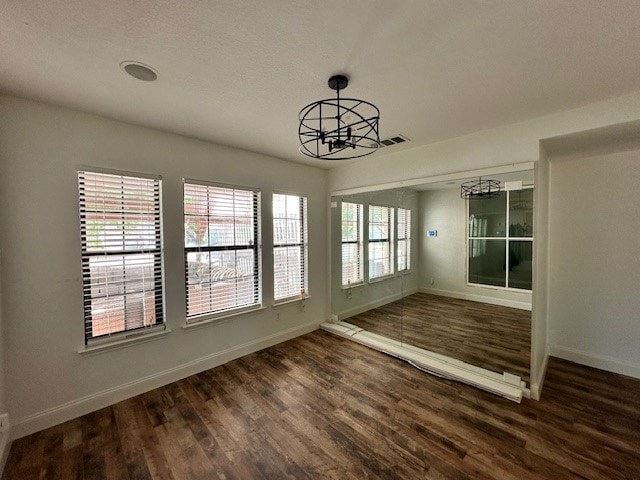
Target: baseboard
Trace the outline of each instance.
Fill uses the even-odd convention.
[[[16,421],[11,427],[11,439],[16,439],[78,417],[148,391],[157,388],[220,365],[249,354],[319,329],[319,323],[314,322],[292,328],[208,355],[171,369],[167,370],[109,389],[45,410]]]
[[[460,292],[436,289],[425,287],[420,287],[419,290],[422,293],[432,294],[435,295],[472,301],[508,307],[531,311],[532,310],[532,306],[531,302],[523,302],[496,298],[487,296],[471,294]]]
[[[404,297],[418,292],[420,290],[416,287],[405,290],[401,293],[396,293],[380,298],[368,303],[359,305],[348,310],[346,310],[337,314],[339,320],[341,321],[353,316],[398,300]]]
[[[0,424],[0,476],[1,478],[5,467],[9,452],[11,444],[10,437],[11,427],[8,414],[2,414]]]
[[[584,365],[595,368],[632,377],[640,379],[640,366],[631,364],[609,356],[599,355],[570,348],[558,346],[550,346],[549,353],[552,356],[567,360]]]
[[[542,366],[536,378],[531,384],[531,398],[535,400],[540,400],[543,385],[546,374],[548,364],[549,356],[548,351],[545,355]]]
[[[2,477],[8,456],[11,444],[10,437],[10,430],[3,431],[5,432],[0,432],[0,477]]]

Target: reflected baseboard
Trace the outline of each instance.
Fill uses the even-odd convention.
[[[376,300],[362,304],[344,311],[337,313],[338,319],[341,320],[351,317],[388,304],[415,293],[419,291],[418,287],[412,287],[414,288],[404,290],[403,294],[397,293],[383,297],[377,298]]]
[[[392,356],[399,358],[428,373],[441,377],[462,382],[519,403],[523,396],[529,398],[530,392],[525,383],[518,376],[507,373],[500,374],[461,361],[450,357],[399,342],[370,332],[350,323],[340,321],[333,323],[324,323],[319,326],[324,330],[354,341]]]
[[[531,311],[532,309],[532,302],[523,302],[497,298],[489,296],[479,295],[453,291],[435,289],[423,286],[418,289],[421,293],[425,293],[435,295],[447,297],[473,301],[495,305],[508,307]]]

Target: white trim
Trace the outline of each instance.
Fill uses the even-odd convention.
[[[300,302],[304,305],[306,301],[311,298],[311,295],[305,295],[290,297],[280,300],[276,301],[272,304],[272,308],[277,309],[284,306]]]
[[[312,322],[244,343],[191,361],[173,368],[160,372],[105,390],[35,413],[19,420],[13,424],[11,431],[11,438],[16,439],[78,417],[121,401],[220,365],[249,354],[288,340],[311,332],[318,329],[318,322]]]
[[[11,427],[8,414],[2,414],[2,423],[0,426],[0,476],[1,478],[6,464],[11,445],[10,435],[11,433]]]
[[[559,346],[549,346],[549,355],[591,367],[632,377],[640,379],[640,365],[635,365],[610,356],[596,354],[571,348]]]
[[[419,288],[419,292],[430,294],[479,302],[531,311],[532,309],[532,303],[505,299],[496,298],[488,296],[478,295],[452,291],[435,289],[423,286]]]
[[[85,165],[76,165],[75,168],[76,173],[82,172],[91,173],[105,174],[109,175],[131,177],[136,177],[153,180],[162,180],[162,176],[158,174],[154,174],[121,170]]]
[[[535,162],[524,162],[522,163],[512,164],[495,167],[465,171],[428,177],[424,177],[373,185],[334,191],[330,193],[330,196],[350,195],[355,194],[406,187],[464,179],[474,177],[500,174],[531,170],[534,168]]]
[[[395,293],[358,306],[342,312],[336,313],[338,320],[342,320],[364,312],[387,304],[418,292],[418,287],[404,290],[402,293]]]
[[[266,309],[261,303],[258,303],[247,306],[234,308],[224,311],[215,312],[210,312],[186,318],[182,328],[187,329],[194,327],[208,324],[238,316]]]
[[[84,356],[88,356],[128,347],[136,344],[143,343],[152,340],[161,338],[172,332],[164,323],[162,326],[156,327],[149,331],[130,331],[114,337],[97,343],[87,345],[79,349],[78,353]]]
[[[534,381],[531,382],[531,398],[535,400],[540,400],[543,385],[546,375],[549,357],[548,351],[545,355],[543,362],[537,377]]]
[[[471,365],[459,360],[416,347],[405,345],[401,343],[367,331],[349,323],[342,322],[338,323],[324,323],[319,326],[322,329],[403,360],[423,371],[441,377],[462,382],[504,397],[520,404],[525,388],[519,377],[508,373],[500,374]]]

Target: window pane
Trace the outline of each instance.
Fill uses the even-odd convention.
[[[306,211],[306,198],[294,195],[274,194],[273,199],[274,283],[274,300],[280,300],[293,297],[299,297],[308,293],[306,268],[307,260],[307,234]]]
[[[505,272],[505,259],[506,253],[505,249],[506,245],[505,240],[469,240],[469,282],[473,283],[506,287]]]
[[[385,242],[369,243],[369,278],[371,279],[391,274],[390,250],[389,243]]]
[[[410,267],[410,249],[411,227],[411,210],[400,208],[398,208],[397,233],[398,237],[397,248],[397,267],[398,271],[408,270]]]
[[[506,217],[506,206],[507,192],[499,192],[495,197],[479,199],[472,196],[469,199],[469,237],[505,237],[507,233],[505,229]]]
[[[524,189],[522,190],[509,192],[509,219],[510,217],[509,234],[510,237],[533,237],[533,189]]]
[[[509,241],[509,287],[514,288],[532,290],[532,259],[533,241]]]
[[[363,249],[362,214],[363,208],[362,204],[356,204],[344,202],[342,204],[341,228],[342,244],[342,285],[345,286],[363,281],[363,266],[362,261]]]
[[[260,193],[255,191],[229,187],[184,183],[185,244],[186,264],[187,318],[208,313],[215,313],[260,303],[259,236],[259,213]]]
[[[85,343],[94,338],[162,323],[162,269],[161,250],[160,181],[156,179],[133,177],[121,175],[79,171],[78,176],[83,274],[83,287],[85,327]]]

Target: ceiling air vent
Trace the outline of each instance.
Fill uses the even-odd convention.
[[[394,135],[396,136],[388,137],[390,138],[380,140],[380,145],[381,147],[390,146],[401,143],[409,141],[409,140],[406,136],[402,135]]]

